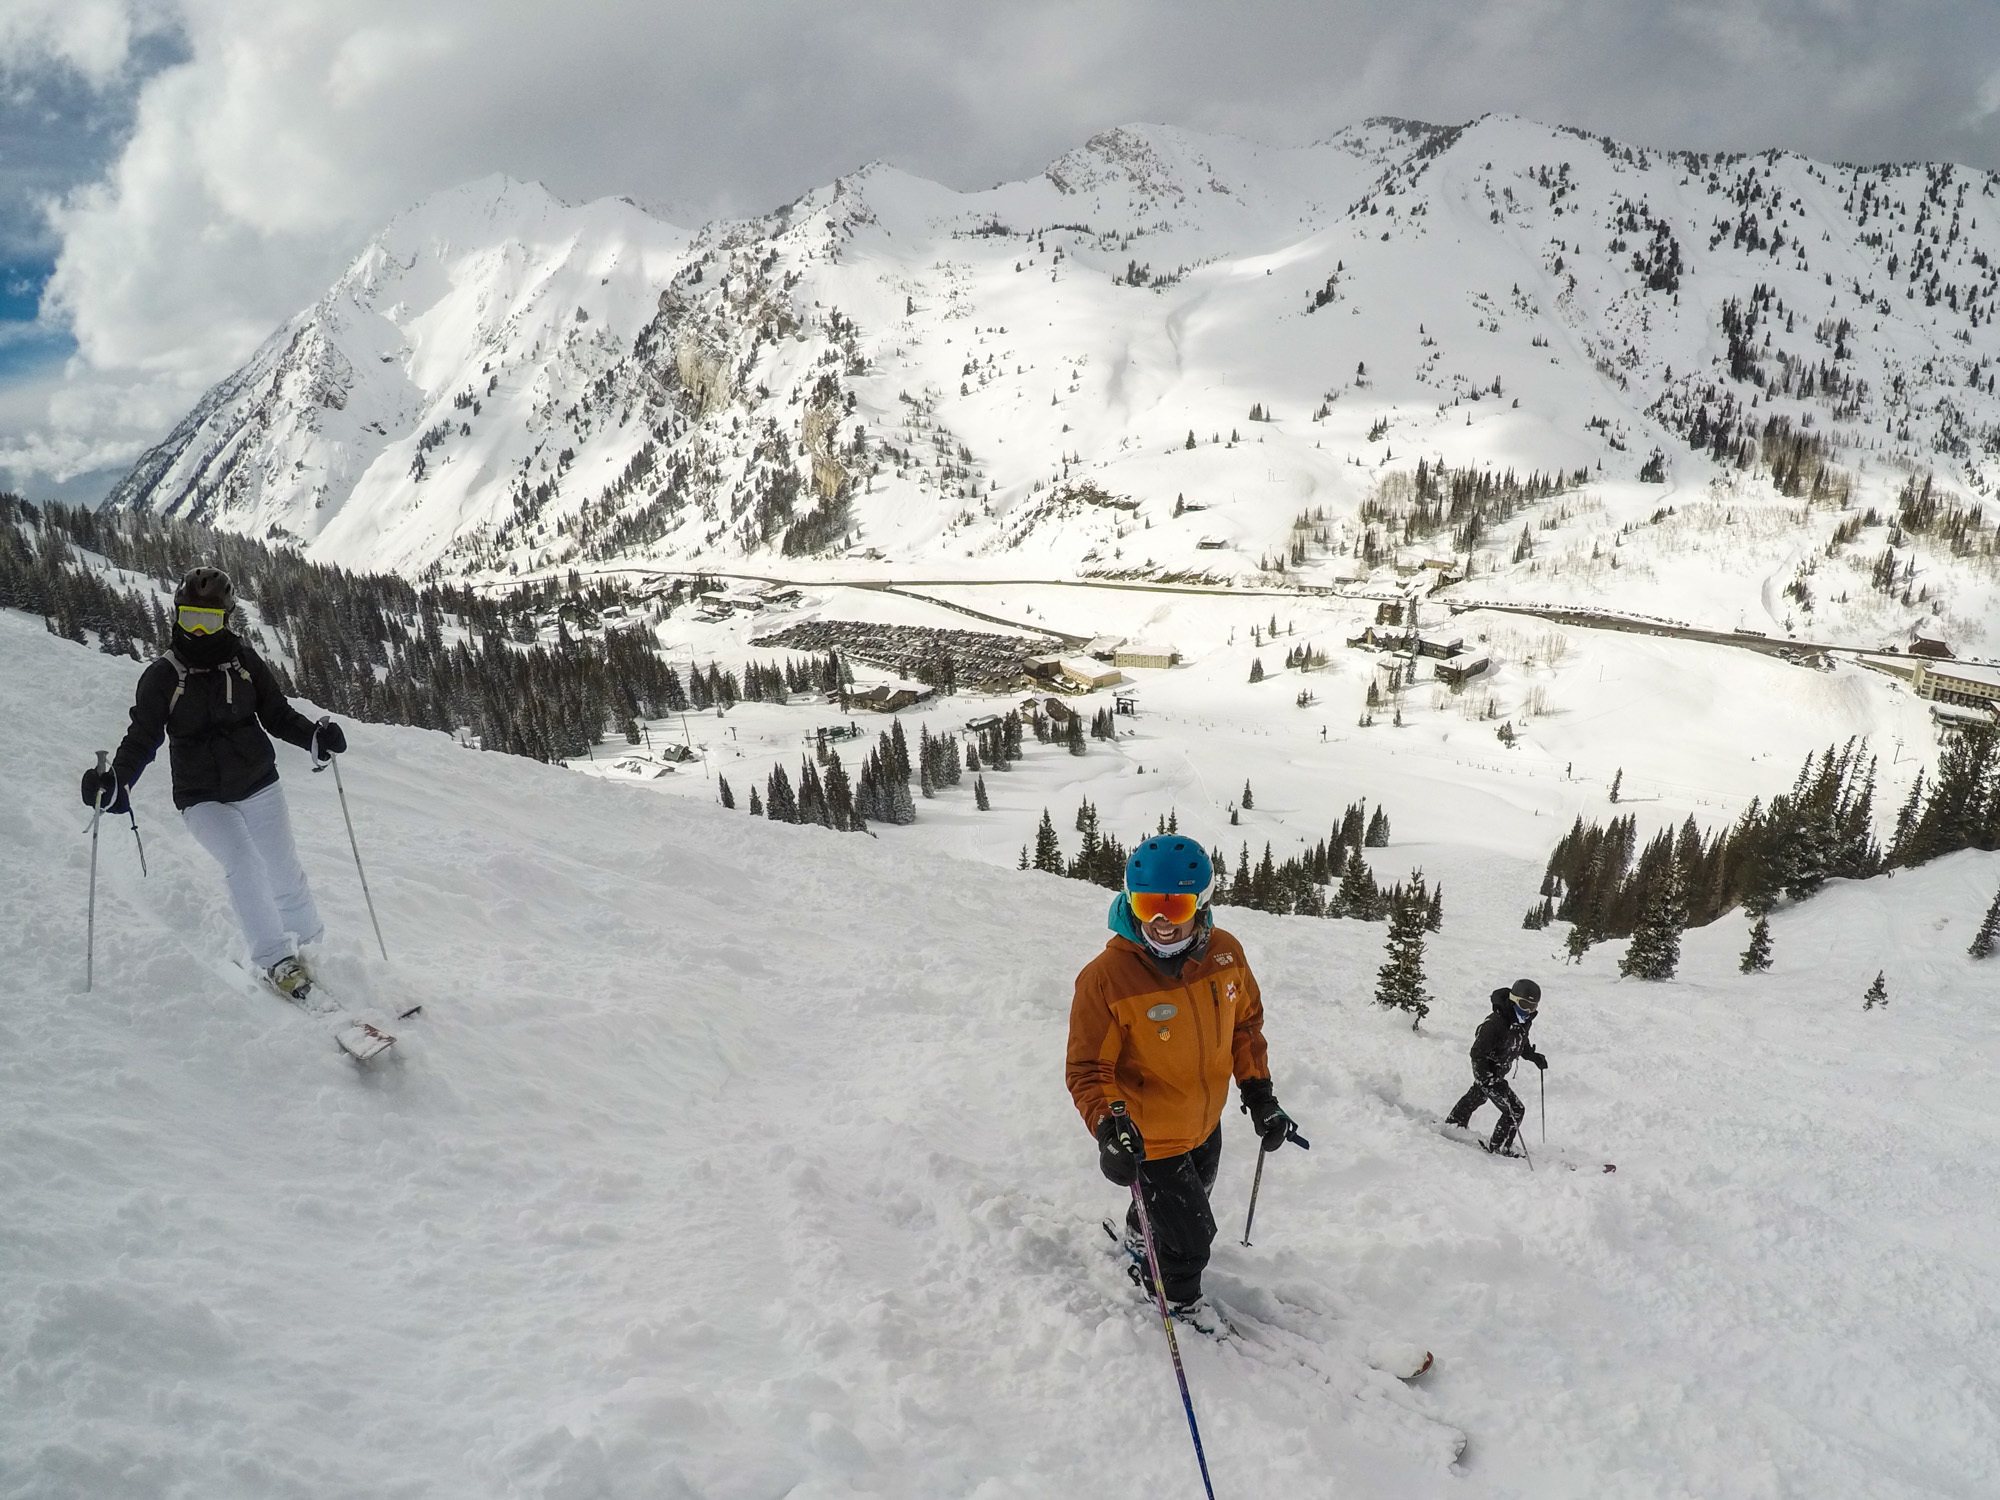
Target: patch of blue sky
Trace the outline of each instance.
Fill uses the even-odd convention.
[[[51,261],[37,260],[0,263],[0,385],[32,372],[43,372],[75,351],[75,343],[63,329],[37,323],[41,296],[54,267]]]

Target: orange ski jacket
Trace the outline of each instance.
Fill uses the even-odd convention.
[[[1145,1143],[1149,1161],[1190,1152],[1216,1129],[1227,1101],[1229,1081],[1269,1077],[1260,992],[1238,941],[1226,931],[1214,929],[1202,957],[1185,960],[1176,977],[1168,978],[1139,944],[1115,935],[1077,977],[1070,1018],[1066,1063],[1066,1083],[1087,1128],[1094,1132],[1114,1100],[1123,1100]]]

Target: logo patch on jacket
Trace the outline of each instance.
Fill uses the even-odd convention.
[[[1161,1003],[1150,1007],[1146,1013],[1148,1019],[1157,1022],[1163,1022],[1171,1019],[1177,1015],[1178,1007],[1170,1003]]]
[[[1232,980],[1225,983],[1225,997],[1233,1001],[1237,997],[1238,991],[1238,986],[1236,982]]]

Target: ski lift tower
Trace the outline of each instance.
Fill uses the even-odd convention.
[[[1406,658],[1408,665],[1405,675],[1413,681],[1415,676],[1414,667],[1419,651],[1419,614],[1420,602],[1425,591],[1421,581],[1412,580],[1405,588],[1407,632],[1406,639]]]

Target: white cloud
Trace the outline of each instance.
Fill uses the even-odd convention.
[[[144,24],[138,8],[124,0],[10,0],[0,11],[0,73],[19,71],[41,64],[56,64],[74,71],[100,88],[114,83],[125,70],[136,31]]]

